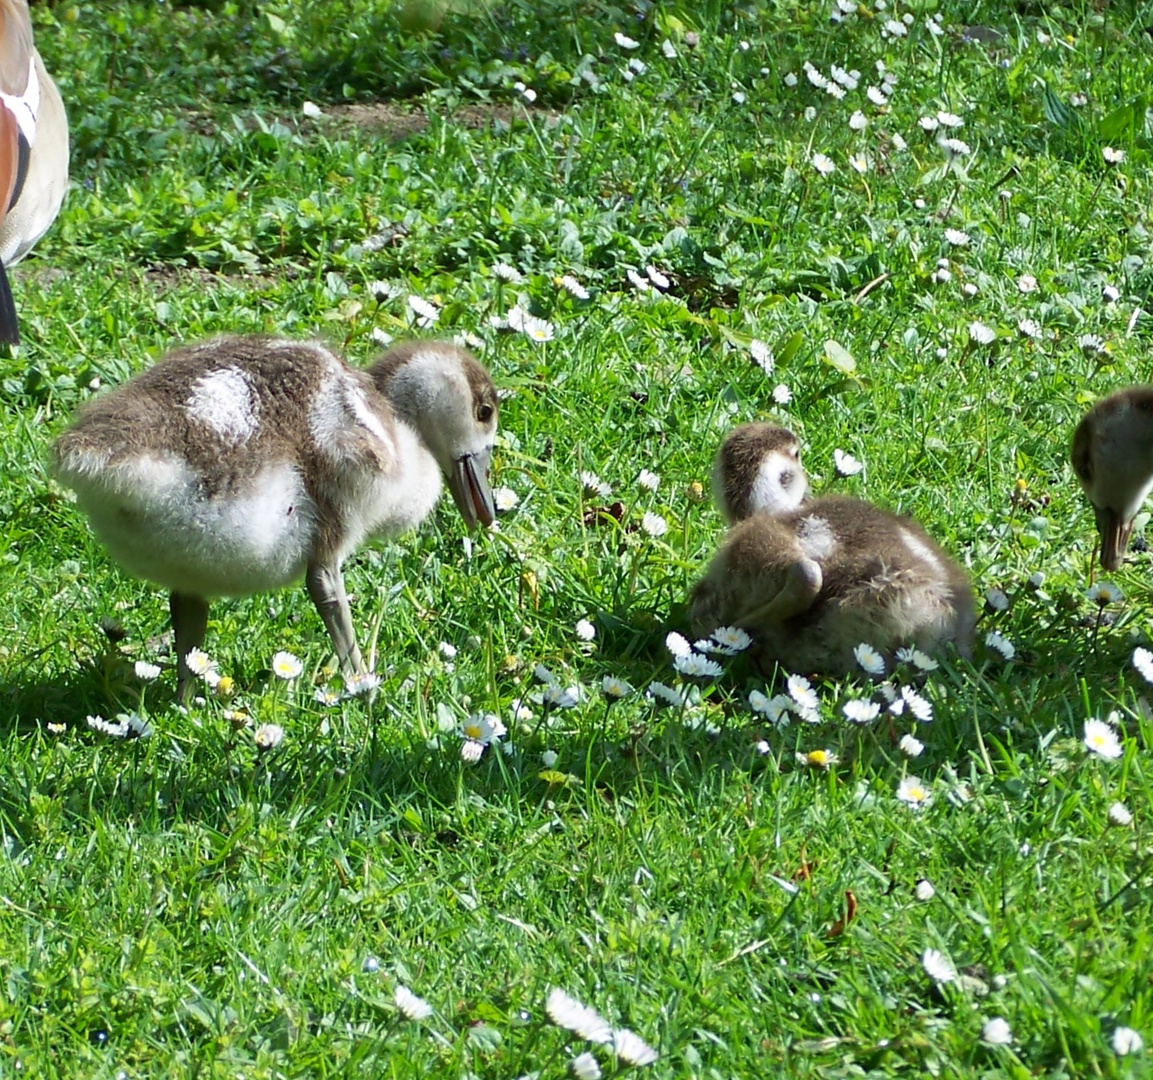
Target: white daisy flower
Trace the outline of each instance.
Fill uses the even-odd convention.
[[[856,110],[850,117],[848,122],[851,130],[856,131],[861,131],[865,129],[868,123],[868,119],[862,111]]]
[[[1105,285],[1102,290],[1102,298],[1105,303],[1110,304],[1115,303],[1120,297],[1120,290],[1116,287],[1112,285]]]
[[[774,366],[774,358],[770,348],[766,343],[758,339],[752,339],[749,345],[749,351],[752,358],[766,374],[770,374]]]
[[[735,653],[743,651],[750,647],[753,639],[743,630],[737,627],[722,626],[715,629],[711,635],[712,639],[725,648]]]
[[[1135,1030],[1129,1027],[1119,1026],[1114,1031],[1111,1038],[1111,1045],[1116,1055],[1121,1056],[1136,1055],[1144,1049],[1143,1037]]]
[[[313,697],[314,701],[322,706],[331,707],[338,705],[341,699],[339,692],[332,688],[318,687],[314,690]]]
[[[563,275],[560,279],[560,284],[562,288],[575,298],[579,300],[588,300],[590,296],[588,289],[577,279],[571,275]]]
[[[569,1062],[569,1070],[577,1080],[601,1080],[602,1074],[598,1061],[592,1053],[587,1051],[580,1054]]]
[[[808,679],[801,675],[793,674],[786,679],[786,687],[789,697],[802,709],[814,711],[819,708],[819,698]]]
[[[859,474],[864,468],[864,464],[850,454],[838,448],[834,452],[834,463],[837,474],[843,477],[848,477]]]
[[[613,675],[605,675],[602,680],[602,693],[611,701],[621,700],[634,692],[633,686],[625,680]]]
[[[774,402],[779,405],[786,405],[791,402],[793,396],[791,391],[787,385],[783,384],[778,384],[773,390],[772,395]]]
[[[260,751],[265,752],[273,749],[283,741],[284,735],[284,730],[280,725],[272,723],[265,723],[257,727],[253,733],[253,740],[256,746]]]
[[[885,661],[883,656],[869,644],[862,642],[855,647],[853,651],[858,664],[866,673],[875,676],[882,676],[885,672]]]
[[[406,1019],[414,1021],[423,1021],[431,1016],[433,1010],[429,1004],[406,987],[398,984],[394,992],[394,1001],[398,1010]]]
[[[900,781],[896,794],[897,799],[905,803],[914,809],[919,809],[930,804],[932,797],[932,790],[917,776],[907,776]]]
[[[914,647],[902,647],[895,652],[896,660],[900,663],[909,663],[920,670],[928,672],[938,669],[939,665],[934,659]]]
[[[417,317],[417,326],[424,328],[432,327],[437,322],[440,312],[436,305],[416,295],[408,295],[407,304]]]
[[[991,1046],[1006,1046],[1012,1044],[1012,1034],[1009,1024],[1002,1017],[995,1017],[985,1022],[982,1027],[981,1040]]]
[[[271,667],[273,674],[279,678],[288,681],[295,679],[300,675],[303,669],[302,661],[293,654],[286,651],[279,651],[273,657]]]
[[[691,653],[687,655],[675,656],[673,662],[675,669],[682,674],[690,676],[716,678],[723,674],[723,669],[721,665],[705,656],[697,653]]]
[[[939,126],[939,122],[935,116],[930,116],[926,115],[918,118],[918,125],[924,130],[928,132],[935,131]]]
[[[586,642],[591,642],[596,637],[596,630],[594,625],[587,619],[580,619],[575,626],[575,634],[579,641]]]
[[[827,749],[816,749],[807,753],[797,752],[795,756],[798,765],[827,770],[837,763],[839,759],[835,752]]]
[[[649,264],[646,268],[646,274],[654,286],[662,291],[666,290],[670,287],[671,283],[670,279],[656,267]]]
[[[1095,583],[1087,592],[1088,599],[1102,608],[1109,604],[1118,602],[1123,599],[1123,593],[1117,585],[1110,581],[1103,580]]]
[[[305,101],[302,106],[302,114],[309,119],[319,119],[324,115],[321,109],[312,101]]]
[[[522,320],[521,331],[531,340],[539,344],[551,341],[555,335],[555,330],[553,324],[545,320],[528,315]]]
[[[1107,146],[1102,148],[1102,153],[1105,161],[1109,164],[1118,164],[1124,161],[1126,157],[1126,151]]]
[[[1134,650],[1132,657],[1132,663],[1140,675],[1148,682],[1153,683],[1153,652],[1143,647],[1139,647]]]
[[[86,719],[89,728],[100,733],[113,738],[125,738],[128,733],[128,724],[126,719],[115,722],[110,722],[99,716],[88,715]]]
[[[1001,658],[1007,662],[1013,660],[1015,656],[1015,648],[1011,642],[1007,639],[998,631],[991,631],[985,635],[985,645],[994,650],[1000,654]]]
[[[558,754],[554,751],[547,749],[541,753],[541,764],[547,769],[552,769],[556,766],[558,759]]]
[[[204,677],[214,670],[217,664],[198,648],[192,648],[185,657],[185,663],[191,673],[196,676]]]
[[[960,116],[941,110],[935,115],[940,125],[947,128],[959,128],[963,126],[964,122]]]
[[[939,950],[928,948],[924,952],[922,958],[922,965],[927,975],[937,984],[944,984],[955,981],[958,977],[955,967],[949,958]]]
[[[1121,802],[1115,802],[1108,807],[1107,818],[1110,824],[1117,827],[1127,827],[1132,824],[1133,816],[1127,807]]]
[[[827,176],[831,174],[835,171],[835,164],[827,155],[817,152],[812,155],[811,162],[812,167],[822,176]]]
[[[1097,334],[1088,333],[1078,336],[1077,343],[1080,349],[1087,354],[1094,355],[1104,352],[1104,340]]]
[[[685,637],[676,631],[668,633],[665,639],[665,645],[668,650],[674,657],[681,656],[688,656],[692,651],[692,647]]]
[[[1119,758],[1123,754],[1123,749],[1115,731],[1109,724],[1098,719],[1088,719],[1084,725],[1084,745],[1088,751],[1101,757],[1110,760]]]
[[[628,1029],[621,1029],[613,1032],[613,1050],[619,1060],[630,1066],[639,1067],[647,1065],[657,1061],[658,1053],[638,1036]]]
[[[518,269],[503,261],[499,261],[492,266],[492,275],[500,280],[508,283],[517,284],[523,283],[525,279]]]
[[[849,156],[848,160],[850,167],[859,174],[865,174],[870,169],[870,160],[866,154],[862,153],[854,153]]]
[[[864,724],[870,723],[876,719],[880,711],[880,703],[861,699],[849,699],[842,707],[842,712],[851,723]]]
[[[467,764],[475,764],[480,761],[485,749],[485,744],[474,740],[464,740],[461,745],[459,753],[462,760]]]
[[[970,340],[975,344],[981,346],[985,346],[993,343],[996,339],[996,333],[993,329],[978,321],[974,321],[968,325],[968,332]]]
[[[1036,277],[1030,274],[1021,274],[1017,281],[1017,288],[1021,293],[1026,294],[1036,291],[1038,284]]]
[[[666,534],[668,527],[667,522],[661,515],[648,511],[642,516],[642,529],[651,537],[658,538]]]
[[[626,276],[635,289],[643,293],[652,291],[653,287],[651,283],[634,269],[630,267],[626,269]]]
[[[381,675],[371,672],[367,672],[349,677],[345,683],[348,696],[353,697],[370,694],[380,687],[382,680]]]
[[[161,670],[159,666],[145,661],[139,660],[134,663],[134,671],[137,678],[143,681],[153,681],[159,677]]]
[[[641,469],[636,481],[641,487],[653,492],[658,490],[660,482],[660,475],[647,469]]]
[[[549,993],[545,1004],[546,1013],[551,1021],[559,1027],[569,1031],[590,1042],[605,1044],[612,1042],[612,1031],[610,1025],[593,1009],[579,1003],[560,988],[553,988]]]
[[[876,86],[871,85],[867,89],[866,94],[871,103],[879,107],[885,107],[888,103],[888,99],[883,90]]]
[[[919,901],[926,902],[932,899],[935,895],[936,891],[933,885],[928,879],[922,878],[917,881],[914,890],[915,898]]]
[[[1018,323],[1018,330],[1025,336],[1038,341],[1042,336],[1043,331],[1040,325],[1036,320],[1029,318],[1023,318]]]
[[[663,55],[668,59],[672,60],[677,58],[678,54],[674,45],[669,39],[665,39],[663,42],[661,47]]]
[[[961,230],[950,228],[945,230],[944,236],[946,240],[950,245],[958,247],[968,246],[971,240],[970,235]]]
[[[614,40],[619,47],[626,50],[634,50],[640,47],[640,42],[618,31],[614,33]]]
[[[491,714],[474,713],[465,719],[461,725],[458,733],[464,741],[478,742],[482,747],[491,743],[496,736]]]
[[[544,688],[542,696],[545,703],[556,708],[573,708],[580,702],[580,690],[575,685],[567,688],[558,683],[554,682],[547,684]]]
[[[922,722],[928,722],[932,720],[932,704],[919,694],[911,686],[902,686],[901,691],[901,698],[907,707],[909,712],[918,720]]]
[[[970,146],[962,140],[952,137],[940,139],[938,144],[949,156],[968,156],[971,152]]]
[[[909,757],[915,757],[920,756],[924,749],[924,744],[911,734],[906,734],[900,740],[898,746],[902,753]]]
[[[653,681],[648,687],[646,693],[649,698],[659,703],[679,708],[685,704],[685,697],[681,691],[658,681]]]
[[[753,711],[765,716],[774,726],[783,727],[789,723],[789,709],[792,704],[791,699],[784,695],[778,695],[770,699],[759,690],[753,689],[749,694],[749,704]]]

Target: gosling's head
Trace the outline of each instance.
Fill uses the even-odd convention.
[[[717,456],[713,476],[714,497],[719,510],[729,523],[740,521],[759,511],[775,515],[786,513],[800,506],[808,491],[807,479],[799,459],[799,443],[795,435],[786,429],[765,423],[751,423],[736,427],[724,440]]]
[[[453,344],[434,341],[407,342],[390,349],[370,367],[369,373],[378,389],[401,417],[414,426],[439,464],[453,498],[468,527],[492,524],[495,513],[488,475],[499,407],[496,391],[488,372],[468,351]]]
[[[1101,540],[1101,564],[1111,572],[1120,567],[1132,533],[1133,521],[1153,487],[1153,387],[1138,386],[1121,391],[1095,404],[1081,421],[1074,432],[1071,455],[1073,467],[1081,486],[1093,507]]]

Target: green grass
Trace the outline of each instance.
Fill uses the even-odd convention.
[[[371,0],[172,5],[64,0],[34,7],[37,40],[71,112],[74,186],[55,226],[12,277],[26,343],[0,366],[0,739],[0,1077],[560,1076],[587,1044],[546,1022],[544,1000],[558,986],[659,1049],[652,1077],[1143,1076],[1147,1058],[1113,1052],[1118,1025],[1153,1038],[1149,747],[1153,736],[1131,652],[1151,639],[1148,555],[1130,556],[1104,626],[1085,594],[1094,527],[1067,463],[1068,439],[1088,401],[1147,374],[1152,318],[1148,6],[943,5],[936,37],[926,7],[860,11],[838,26],[807,4],[390,6]],[[363,549],[346,567],[357,629],[384,681],[377,697],[322,707],[312,693],[334,680],[327,636],[303,589],[214,604],[206,647],[236,694],[176,709],[163,593],[118,571],[45,466],[47,444],[96,385],[116,385],[179,342],[232,330],[325,337],[359,364],[375,353],[373,333],[470,335],[505,395],[493,480],[520,499],[469,551],[450,504],[413,537]],[[974,662],[946,661],[925,685],[935,719],[849,726],[839,705],[869,692],[863,678],[819,686],[821,723],[767,728],[746,702],[765,682],[742,660],[682,709],[657,710],[640,692],[608,707],[600,679],[677,683],[664,642],[723,528],[701,490],[725,430],[766,417],[796,429],[815,488],[848,491],[914,514],[970,568],[977,590],[1003,589],[1010,606],[981,620],[1017,646],[1011,664],[980,644]],[[476,766],[461,762],[456,727],[474,711],[496,713],[511,730]],[[1085,754],[1082,723],[1118,710],[1124,751],[1116,762]],[[971,153],[949,162],[919,117],[954,112]],[[556,329],[545,345],[491,326],[517,302]],[[860,85],[837,101],[806,78],[802,64],[860,70]],[[148,721],[150,739],[104,739],[85,720],[132,712]],[[534,665],[584,690],[574,709],[545,709]],[[241,709],[287,734],[264,755],[225,713]],[[966,979],[935,987],[921,965],[925,949],[942,950]],[[407,985],[435,1009],[419,1024],[397,1014],[394,987]],[[931,786],[932,803],[915,812],[894,797],[909,772]],[[442,308],[436,331],[413,331],[410,293]],[[880,59],[898,79],[885,109],[866,98]],[[301,679],[278,684],[269,665],[281,648],[304,659]],[[627,276],[653,264],[671,280],[667,292],[639,293]],[[1010,1047],[982,1044],[982,1024],[999,1015],[1012,1027]],[[795,756],[824,747],[840,757],[828,773],[799,766]],[[834,477],[835,447],[866,462],[860,477]],[[915,726],[925,753],[906,762],[896,741]],[[770,375],[750,359],[754,338],[776,353]],[[967,23],[1001,32],[991,45],[964,41]],[[137,659],[167,666],[155,684],[134,677]],[[1106,810],[1120,800],[1135,823],[1110,828]],[[584,491],[582,470],[612,485],[608,497]],[[568,273],[591,291],[583,302],[557,285]],[[914,19],[902,39],[881,30],[908,10]],[[668,521],[659,539],[640,528],[646,511]],[[994,345],[971,343],[972,322],[995,330]],[[517,285],[493,276],[502,260],[524,275]],[[661,475],[655,493],[636,483],[642,466]],[[622,521],[593,512],[619,499]]]

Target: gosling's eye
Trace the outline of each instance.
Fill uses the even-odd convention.
[[[799,459],[799,447],[792,446],[789,451],[790,456],[794,459]]]
[[[791,485],[795,478],[795,474],[792,471],[786,470],[780,473],[779,480],[780,486],[784,489],[788,489]]]
[[[476,410],[476,418],[481,423],[487,423],[491,420],[494,411],[492,405],[488,403],[481,403]]]

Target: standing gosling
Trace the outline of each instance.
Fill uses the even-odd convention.
[[[1119,569],[1130,540],[1134,519],[1153,487],[1153,387],[1135,386],[1118,392],[1096,403],[1082,419],[1074,433],[1071,452],[1073,467],[1081,486],[1093,507],[1101,543],[1101,564],[1108,572]]]
[[[0,0],[0,341],[19,344],[17,316],[5,268],[20,260],[53,222],[61,206],[68,184],[68,123],[61,97],[35,48],[27,0]]]
[[[738,625],[755,637],[763,664],[777,663],[792,672],[833,676],[845,675],[856,667],[854,647],[866,642],[891,662],[896,649],[910,645],[930,654],[951,641],[968,656],[975,622],[974,600],[966,573],[915,522],[858,499],[834,495],[810,500],[796,437],[787,430],[763,423],[737,427],[722,444],[714,473],[715,495],[721,512],[733,525],[703,578],[692,590],[689,611],[694,635],[705,636],[721,625]]]
[[[343,560],[370,534],[393,535],[415,527],[430,513],[440,496],[442,473],[467,526],[490,525],[495,514],[487,475],[499,408],[488,372],[466,350],[441,342],[409,342],[390,349],[365,372],[354,370],[321,344],[259,337],[227,337],[174,351],[118,388],[88,404],[52,447],[56,475],[71,489],[109,551],[129,572],[169,588],[181,697],[189,687],[188,653],[203,643],[210,597],[243,595],[284,587],[303,576],[347,675],[365,673],[355,638],[341,571]]]

